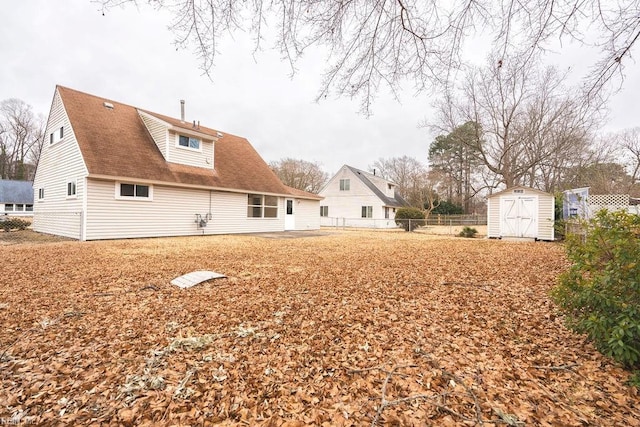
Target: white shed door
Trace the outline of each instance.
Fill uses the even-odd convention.
[[[501,222],[501,235],[504,237],[518,237],[537,238],[537,223],[536,219],[538,207],[538,200],[537,196],[506,196],[501,198],[500,202]]]

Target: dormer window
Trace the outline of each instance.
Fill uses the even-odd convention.
[[[200,148],[200,140],[197,138],[187,136],[183,135],[179,135],[178,138],[178,144],[180,147],[191,148],[189,149],[199,150]]]

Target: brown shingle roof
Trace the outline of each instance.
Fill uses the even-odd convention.
[[[90,175],[94,175],[133,179],[140,179],[184,185],[195,185],[215,188],[256,192],[294,195],[298,197],[318,198],[310,193],[293,193],[283,184],[246,139],[225,133],[215,142],[214,163],[214,170],[167,162],[154,142],[141,119],[137,108],[111,100],[80,92],[66,87],[57,86],[59,92]],[[176,119],[142,110],[174,126],[190,127]],[[201,126],[197,131],[216,136],[218,131]],[[105,108],[104,101],[113,104],[113,109]]]

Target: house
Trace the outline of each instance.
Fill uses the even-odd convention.
[[[177,119],[61,86],[56,86],[46,130],[47,138],[35,176],[34,231],[84,240],[261,232],[316,229],[320,228],[318,212],[320,196],[292,189],[283,184],[246,139],[203,126],[196,122],[185,121],[183,103],[181,118]]]
[[[640,199],[630,197],[630,194],[613,194],[591,195],[589,187],[572,189],[563,191],[563,215],[564,219],[578,218],[581,219],[589,219],[598,211],[604,209],[611,211],[623,210],[633,214],[640,215]]]
[[[494,194],[488,197],[487,228],[487,237],[492,238],[527,238],[539,240],[554,240],[554,226],[555,214],[554,195],[531,188],[520,186],[516,186]]]
[[[34,196],[32,183],[29,181],[5,180],[0,180],[0,215],[31,216],[33,215],[33,202]]]
[[[373,173],[369,173],[344,164],[328,182],[319,193],[324,199],[321,203],[320,209],[321,221],[321,226],[334,226],[380,228],[393,228],[398,227],[394,221],[396,209],[408,205],[398,193],[396,184]]]

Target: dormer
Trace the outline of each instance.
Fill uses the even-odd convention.
[[[138,109],[139,115],[164,158],[168,162],[176,163],[210,169],[214,169],[214,145],[221,135],[217,132],[207,128],[203,128],[195,121],[191,123],[149,113]]]

